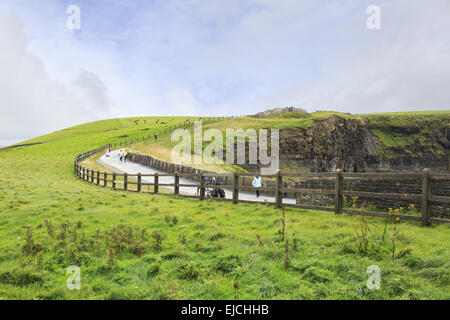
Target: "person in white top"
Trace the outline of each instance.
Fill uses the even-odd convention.
[[[260,188],[262,184],[262,178],[259,176],[255,176],[252,183],[253,187],[258,188]],[[256,189],[256,196],[259,197],[259,194],[260,190]]]

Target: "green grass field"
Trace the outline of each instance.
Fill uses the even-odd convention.
[[[367,218],[370,230],[367,250],[358,251],[355,227],[361,227],[359,217],[298,209],[286,209],[285,240],[289,240],[287,249],[280,236],[282,211],[265,205],[202,201],[166,195],[141,194],[107,189],[77,180],[73,172],[73,160],[76,154],[112,142],[122,141],[148,134],[165,126],[156,123],[154,118],[141,118],[138,126],[132,122],[137,118],[107,120],[78,126],[33,139],[27,142],[47,142],[37,145],[0,150],[0,299],[235,299],[234,282],[239,283],[239,299],[450,299],[450,226],[444,225],[422,228],[416,223],[388,221],[385,244],[380,241],[385,225],[384,219]],[[71,264],[81,267],[81,290],[70,290],[66,287],[67,269]],[[377,264],[381,270],[381,287],[378,291],[366,288],[367,267]],[[171,125],[187,119],[158,117]],[[394,232],[394,226],[398,227],[398,236]]]

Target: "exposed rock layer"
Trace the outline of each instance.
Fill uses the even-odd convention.
[[[404,145],[388,147],[371,131],[375,129],[369,122],[334,116],[325,120],[315,121],[310,128],[286,129],[280,130],[280,157],[282,169],[293,171],[334,172],[338,167],[348,172],[404,172],[419,171],[424,168],[430,168],[437,172],[449,170],[450,138],[449,120],[443,120],[425,121],[407,126],[382,128],[391,134],[400,137],[406,141]]]

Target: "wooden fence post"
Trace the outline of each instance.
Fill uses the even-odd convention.
[[[158,172],[155,172],[154,177],[154,192],[155,194],[158,193],[158,183],[159,181]]]
[[[94,183],[94,170],[91,170],[91,174],[90,179],[91,177],[91,183]]]
[[[421,204],[422,214],[422,226],[426,226],[430,225],[429,223],[430,209],[430,205],[429,201],[431,192],[429,175],[431,171],[430,169],[423,169],[422,174],[422,200]]]
[[[199,198],[200,200],[204,200],[205,196],[205,181],[203,175],[203,173],[201,172],[199,173],[200,185],[200,191]]]
[[[104,172],[104,184],[103,184],[106,188],[107,184],[107,180],[108,176],[107,172]]]
[[[278,168],[276,175],[276,183],[275,188],[276,186],[275,201],[276,207],[281,208],[282,206],[282,192],[281,190],[283,185],[282,182],[282,176],[279,169]]]
[[[124,174],[124,179],[123,183],[124,187],[124,190],[128,190],[128,176],[126,171]]]
[[[137,178],[137,192],[140,192],[141,190],[141,173],[138,173]]]
[[[341,195],[342,189],[342,182],[343,178],[342,176],[342,172],[341,168],[336,170],[335,185],[335,214],[339,214],[342,213],[343,204],[342,193]]]
[[[232,178],[232,183],[233,189],[232,194],[233,200],[233,204],[237,204],[239,200],[239,175],[235,172],[234,171]]]
[[[116,189],[116,173],[113,173],[112,176],[112,188],[115,189]]]
[[[174,193],[175,195],[179,195],[179,178],[178,171],[175,171],[174,176],[174,185],[175,183],[174,189]]]

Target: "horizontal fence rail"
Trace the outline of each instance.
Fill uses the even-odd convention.
[[[275,199],[274,203],[268,202],[258,202],[279,207],[293,207],[307,209],[329,211],[339,214],[343,213],[379,217],[389,217],[412,221],[419,221],[423,227],[435,223],[449,223],[450,219],[433,217],[431,213],[432,206],[438,204],[448,209],[450,202],[450,193],[444,194],[434,194],[432,190],[433,183],[443,183],[450,186],[450,174],[442,174],[432,173],[429,169],[425,169],[420,173],[346,173],[338,170],[334,173],[283,173],[279,171],[275,174],[263,176],[267,182],[261,187],[253,187],[248,181],[252,175],[247,173],[226,173],[204,172],[194,168],[168,163],[145,155],[131,154],[129,160],[153,167],[167,173],[144,174],[112,173],[96,171],[82,166],[81,162],[90,157],[109,148],[124,146],[151,138],[153,133],[146,136],[119,143],[110,144],[79,154],[75,157],[74,166],[75,175],[80,179],[97,185],[125,191],[159,193],[161,187],[173,187],[174,195],[180,195],[180,187],[188,187],[197,188],[197,195],[181,195],[190,198],[197,198],[203,201],[206,197],[206,188],[224,188],[232,190],[232,197],[229,199],[211,198],[222,201],[230,201],[235,204],[240,203],[259,203],[254,201],[239,199],[239,191],[253,191],[258,190],[262,193],[274,195]],[[346,197],[357,197],[386,200],[411,201],[420,204],[420,216],[387,212],[379,212],[360,210],[353,208],[344,208],[344,201]],[[376,181],[390,179],[401,184],[411,181],[418,185],[417,192],[412,193],[351,190],[345,189],[356,180]],[[324,195],[333,200],[333,206],[283,203],[283,197],[289,194],[298,195]],[[327,188],[304,188],[298,187],[289,180],[296,179],[321,179],[326,181]],[[182,127],[186,128],[193,125],[189,120],[184,123],[161,130],[156,134],[161,135]],[[224,182],[220,186],[205,184],[205,177],[222,177]],[[159,183],[159,177],[174,177],[173,183]],[[200,119],[206,122],[230,119],[230,117]],[[195,183],[180,183],[179,177],[188,178]],[[152,183],[142,181],[142,177],[153,177]]]

